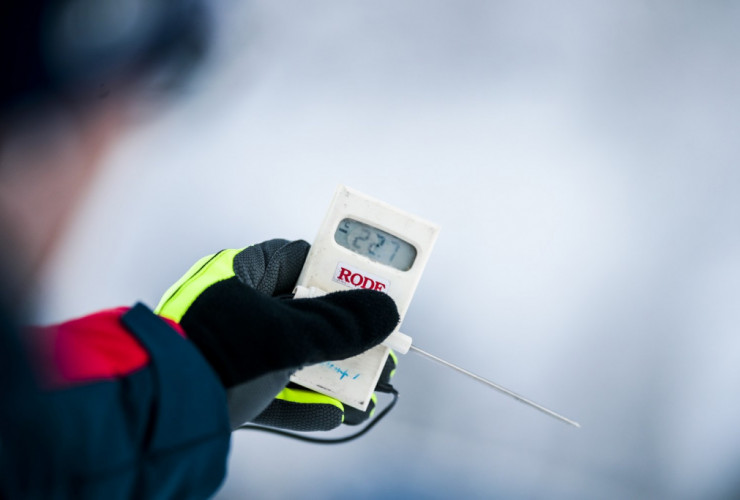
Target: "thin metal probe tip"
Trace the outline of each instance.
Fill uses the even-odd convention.
[[[520,402],[530,406],[548,415],[577,428],[581,428],[580,424],[532,401],[491,381],[462,368],[425,351],[412,344],[409,349],[422,355],[443,365],[453,369],[486,385],[498,391],[511,397]]]

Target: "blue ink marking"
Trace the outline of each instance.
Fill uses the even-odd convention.
[[[346,370],[335,364],[331,362],[327,361],[322,363],[322,365],[332,369],[340,375],[340,380],[342,380],[346,377],[351,376]],[[362,374],[358,373],[352,377],[352,380],[355,380]]]

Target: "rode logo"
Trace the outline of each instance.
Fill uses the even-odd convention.
[[[333,281],[334,281],[353,288],[357,288],[370,289],[380,291],[385,291],[389,284],[389,281],[379,277],[367,274],[351,266],[339,262],[334,272]]]

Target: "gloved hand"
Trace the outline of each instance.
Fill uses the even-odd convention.
[[[245,249],[224,250],[200,260],[166,292],[155,310],[156,314],[176,320],[214,369],[228,390],[232,427],[251,419],[261,412],[288,381],[290,373],[308,364],[346,358],[360,353],[382,342],[394,329],[399,319],[395,303],[385,294],[368,290],[349,290],[311,299],[285,300],[276,297],[291,293],[310,246],[304,241],[271,240]]]
[[[325,431],[333,429],[343,424],[358,425],[364,422],[373,415],[378,400],[374,393],[367,410],[363,411],[345,405],[332,397],[320,394],[292,383],[281,391],[265,410],[252,420],[253,423],[295,431]],[[378,386],[388,385],[395,372],[398,360],[395,354],[391,351],[378,382]]]

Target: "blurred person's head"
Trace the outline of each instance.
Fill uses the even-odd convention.
[[[0,8],[0,184],[0,269],[5,294],[12,293],[14,301],[23,301],[64,230],[76,204],[90,183],[101,156],[120,133],[126,121],[126,110],[141,103],[142,94],[151,99],[152,90],[176,86],[202,56],[207,45],[209,21],[205,0],[27,0],[6,2]]]

